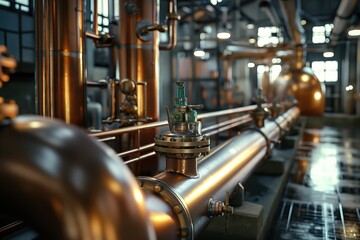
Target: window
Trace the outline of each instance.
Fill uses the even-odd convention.
[[[275,27],[259,27],[258,30],[258,37],[257,42],[260,47],[267,45],[275,45],[280,43],[283,41],[283,37],[281,36],[281,32],[279,28]]]
[[[0,0],[0,6],[7,7],[12,10],[24,12],[28,13],[32,13],[32,7],[33,5],[32,0]]]
[[[314,26],[312,29],[312,42],[315,43],[327,43],[329,42],[329,38],[331,31],[333,27],[333,24],[326,24],[323,26]]]
[[[261,82],[263,77],[264,77],[265,72],[268,72],[269,76],[270,83],[273,83],[280,73],[282,69],[281,65],[275,64],[277,65],[272,65],[271,67],[263,65],[258,65],[257,68],[257,78],[259,83]],[[260,87],[260,84],[259,85]]]
[[[109,16],[108,1],[106,0],[104,1],[97,1],[98,13],[98,20],[97,18],[98,24],[98,31],[101,32],[109,33]],[[93,13],[94,9],[93,6],[91,6],[91,10]],[[91,17],[91,22],[93,18],[94,17],[92,15]],[[92,25],[91,27],[93,27]]]
[[[338,81],[338,62],[336,61],[313,61],[311,64],[311,66],[316,76],[318,77],[321,82],[334,82]]]

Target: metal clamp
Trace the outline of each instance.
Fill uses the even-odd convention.
[[[265,159],[269,157],[271,154],[271,141],[266,135],[264,132],[262,132],[260,128],[256,128],[253,127],[249,128],[248,128],[243,131],[243,132],[248,131],[255,131],[259,133],[265,138],[267,149],[266,153],[264,157]]]

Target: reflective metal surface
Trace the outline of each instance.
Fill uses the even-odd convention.
[[[294,166],[280,205],[271,230],[267,239],[285,240],[296,239],[349,239],[360,239],[360,204],[359,199],[360,187],[360,144],[359,140],[360,130],[357,119],[341,118],[332,115],[331,118],[321,119],[312,118],[307,122],[317,124],[308,127],[304,130],[302,139],[296,153]]]
[[[10,123],[0,125],[0,190],[3,197],[0,198],[0,208],[1,212],[15,215],[31,225],[40,235],[42,239],[125,239],[155,239],[155,234],[151,224],[144,197],[135,179],[128,169],[110,148],[89,137],[82,130],[66,125],[62,122],[39,117],[20,117],[15,119]]]
[[[85,126],[85,71],[84,28],[84,11],[83,0],[41,0],[35,1],[36,7],[36,50],[37,54],[36,59],[37,102],[38,114],[49,117],[62,119],[66,122],[80,126]]]
[[[142,189],[145,194],[146,206],[150,214],[150,219],[151,223],[155,230],[156,234],[156,240],[167,240],[178,239],[178,228],[179,224],[174,212],[172,208],[168,205],[168,201],[156,195],[149,191]]]
[[[293,96],[297,99],[300,110],[302,115],[320,116],[324,113],[325,105],[325,97],[322,88],[321,84],[318,79],[310,68],[305,67],[300,69],[290,68],[284,68],[280,74],[275,81],[273,88],[274,96],[279,99],[285,99]]]
[[[231,139],[218,147],[207,156],[198,161],[198,166],[199,178],[192,179],[179,175],[165,172],[155,176],[159,181],[159,185],[164,184],[171,189],[177,196],[181,196],[180,200],[181,204],[185,204],[190,213],[194,228],[194,232],[190,232],[190,236],[195,237],[206,227],[210,220],[207,204],[210,198],[222,201],[225,201],[226,192],[233,192],[237,184],[244,181],[249,175],[257,164],[261,161],[266,154],[267,150],[267,141],[261,134],[255,131],[245,131],[238,136]],[[293,107],[276,120],[282,129],[286,129],[299,115],[299,108]],[[261,129],[268,139],[278,141],[280,134],[280,128],[273,122],[267,121],[264,128]]]
[[[153,37],[150,41],[146,42],[141,41],[137,36],[137,25],[140,20],[147,20],[152,24],[158,24],[158,0],[152,0],[147,1],[137,0],[131,1],[123,0],[119,1],[120,17],[118,24],[118,29],[116,30],[117,54],[119,69],[119,79],[130,79],[139,82],[147,82],[147,99],[145,99],[140,88],[137,92],[138,102],[138,114],[140,118],[146,116],[142,116],[143,111],[142,108],[146,103],[148,108],[147,113],[154,121],[158,121],[159,115],[159,40],[157,31],[152,32]]]

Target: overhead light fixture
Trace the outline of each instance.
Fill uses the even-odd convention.
[[[334,53],[332,51],[328,51],[323,53],[323,57],[328,58],[330,58],[334,56]]]
[[[273,64],[277,64],[281,63],[281,58],[273,58],[272,61]]]
[[[217,4],[222,2],[222,0],[210,0],[210,3],[213,5],[217,5]]]
[[[231,34],[228,30],[224,29],[220,31],[217,33],[217,38],[219,39],[226,40],[224,39],[229,39],[231,36]]]
[[[248,68],[254,68],[255,67],[255,63],[251,62],[250,62],[247,64]]]
[[[254,37],[250,37],[248,40],[250,44],[255,44],[256,43],[256,39]]]
[[[347,91],[352,91],[353,89],[353,85],[349,85],[344,89]]]
[[[358,27],[351,27],[348,31],[348,36],[352,37],[356,37],[360,36],[360,28]]]
[[[308,22],[304,19],[303,18],[300,22],[302,26],[306,25],[307,23]]]
[[[200,58],[205,56],[205,54],[206,54],[204,50],[200,49],[196,49],[193,54],[194,54],[195,57],[200,57]]]
[[[249,23],[246,25],[247,29],[251,30],[255,28],[255,25],[253,23]]]

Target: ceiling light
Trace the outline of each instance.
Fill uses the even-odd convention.
[[[350,28],[348,31],[348,36],[355,37],[360,36],[360,28],[358,27],[352,27],[354,28]]]
[[[323,53],[323,57],[328,58],[330,58],[334,56],[334,53],[332,51],[328,51]]]
[[[255,63],[251,62],[250,62],[247,64],[248,68],[254,68],[255,67]]]
[[[253,23],[249,23],[246,25],[247,29],[251,30],[255,28],[255,25]]]
[[[200,58],[205,56],[205,51],[201,49],[196,49],[198,50],[195,50],[193,54],[194,54],[195,57],[200,57]]]
[[[352,91],[353,89],[353,85],[349,85],[344,89],[347,91]]]
[[[213,5],[217,5],[217,0],[210,0],[211,4]]]
[[[231,37],[231,33],[227,30],[222,30],[217,33],[217,38],[220,39],[229,39]]]
[[[302,26],[306,25],[307,23],[308,22],[304,19],[303,18],[300,22]]]
[[[254,37],[250,37],[248,41],[249,41],[250,44],[255,44],[256,43],[256,39]]]
[[[281,59],[279,58],[273,58],[272,61],[273,64],[281,63]]]

